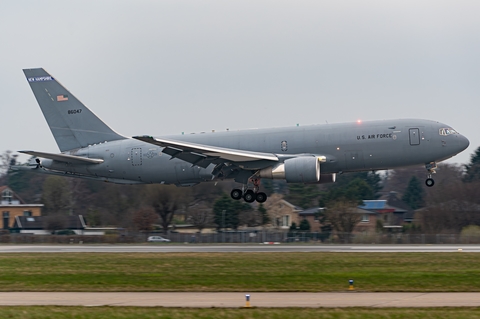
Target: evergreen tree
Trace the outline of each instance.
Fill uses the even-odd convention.
[[[328,189],[343,188],[347,187],[350,183],[357,179],[365,181],[370,187],[373,193],[373,197],[370,199],[375,199],[379,197],[378,193],[382,190],[381,179],[380,175],[378,173],[369,171],[363,172],[353,172],[342,174],[339,176],[337,176],[337,182],[328,185]]]
[[[263,179],[262,182],[262,184],[266,194],[269,196],[273,194],[275,191],[274,192],[273,180],[271,179]]]
[[[268,214],[266,209],[262,203],[260,203],[258,209],[259,212],[261,216],[261,225],[265,225],[269,223],[270,222],[270,218]]]
[[[374,193],[372,189],[368,183],[364,179],[357,178],[352,180],[345,186],[341,188],[336,187],[331,189],[323,194],[319,203],[319,207],[325,207],[337,201],[341,201],[356,202],[359,206],[363,200],[374,199],[375,197]]]
[[[289,194],[284,198],[289,202],[295,205],[299,206],[303,208],[308,208],[312,206],[318,197],[319,197],[320,193],[316,185],[308,185],[300,183],[292,183],[288,184]]]
[[[403,201],[410,206],[414,210],[422,207],[424,202],[423,198],[424,194],[424,191],[420,182],[417,177],[413,176],[412,176],[402,198],[402,202]]]
[[[465,166],[465,171],[466,169],[464,180],[467,182],[471,182],[480,180],[480,147],[478,147],[475,152],[471,155],[470,163],[466,165]]]
[[[227,194],[223,194],[221,198],[215,201],[213,208],[214,216],[214,223],[217,224],[217,229],[228,228],[237,229],[239,225],[239,215],[241,212],[251,210],[251,206],[243,201],[231,199]]]
[[[300,231],[304,231],[306,232],[310,231],[311,227],[310,224],[307,219],[304,219],[300,222],[299,227]]]
[[[359,201],[368,200],[374,199],[375,196],[374,191],[370,185],[364,180],[360,178],[356,178],[349,183],[347,187],[346,193],[347,195],[347,199],[355,199]]]

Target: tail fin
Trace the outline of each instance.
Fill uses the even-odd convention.
[[[116,133],[49,74],[42,68],[35,69],[25,69],[23,70],[34,94],[61,152],[84,147],[100,142],[124,139],[125,137]]]

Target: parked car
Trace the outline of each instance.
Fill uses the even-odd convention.
[[[150,242],[170,242],[170,239],[167,239],[160,236],[152,236],[148,237],[147,241]]]

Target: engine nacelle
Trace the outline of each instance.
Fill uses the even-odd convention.
[[[306,157],[298,157],[285,160],[284,163],[280,163],[274,166],[260,170],[259,175],[260,177],[274,179],[285,179],[289,183],[318,183],[321,181],[320,166],[320,162],[326,161],[324,157]]]

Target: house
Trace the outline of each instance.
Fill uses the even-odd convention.
[[[311,208],[303,210],[299,212],[298,213],[298,218],[296,222],[297,227],[301,222],[302,220],[306,219],[309,223],[311,228],[310,229],[311,232],[318,232],[322,231],[320,226],[324,226],[320,223],[320,216],[325,209],[326,208],[317,207],[313,207],[315,208]]]
[[[12,231],[25,234],[37,234],[35,235],[51,234],[52,230],[49,229],[49,225],[55,224],[55,230],[70,230],[76,234],[82,234],[82,232],[86,227],[85,222],[82,215],[74,216],[60,215],[62,216],[18,216],[15,218],[15,222],[12,228]]]
[[[68,231],[77,235],[104,235],[106,231],[114,231],[118,229],[114,228],[93,228],[87,227],[86,223],[82,215],[73,216],[61,215],[57,215],[53,216],[16,216],[14,226],[10,229],[14,232],[25,234],[44,235],[48,235],[52,233],[52,229],[48,226],[55,222],[56,229],[63,232]]]
[[[361,233],[370,232],[374,232],[376,229],[377,225],[377,221],[379,218],[379,212],[378,212],[374,209],[368,209],[364,205],[358,206],[355,211],[355,212],[361,215],[360,220],[356,226],[354,230],[354,232],[363,232]]]
[[[279,194],[274,194],[270,196],[268,201],[263,204],[269,215],[272,227],[280,229],[289,229],[294,221],[298,226],[299,220],[298,213],[304,210],[300,207],[296,206],[283,199],[283,196]]]
[[[113,227],[96,228],[88,227],[82,215],[73,216],[63,215],[54,215],[52,216],[19,216],[15,217],[15,222],[10,230],[13,232],[24,234],[43,235],[50,235],[53,231],[49,227],[53,221],[56,225],[57,230],[63,232],[70,231],[72,235],[83,235],[87,236],[94,235],[105,235],[106,231],[116,232],[120,229]]]
[[[399,198],[397,192],[392,191],[387,194],[380,197],[379,200],[386,200],[388,205],[395,208],[395,213],[400,224],[408,223],[412,223],[414,221],[414,217],[415,211],[407,204]]]
[[[358,226],[358,231],[373,231],[380,225],[385,229],[401,229],[405,224],[412,223],[414,218],[414,211],[405,203],[399,199],[396,192],[391,192],[377,200],[364,200],[362,205],[357,207],[365,211]]]
[[[44,205],[42,204],[27,204],[16,194],[7,186],[0,186],[0,193],[1,197],[0,208],[2,212],[2,229],[7,230],[14,226],[15,218],[19,216],[30,217],[41,216],[41,210]]]

